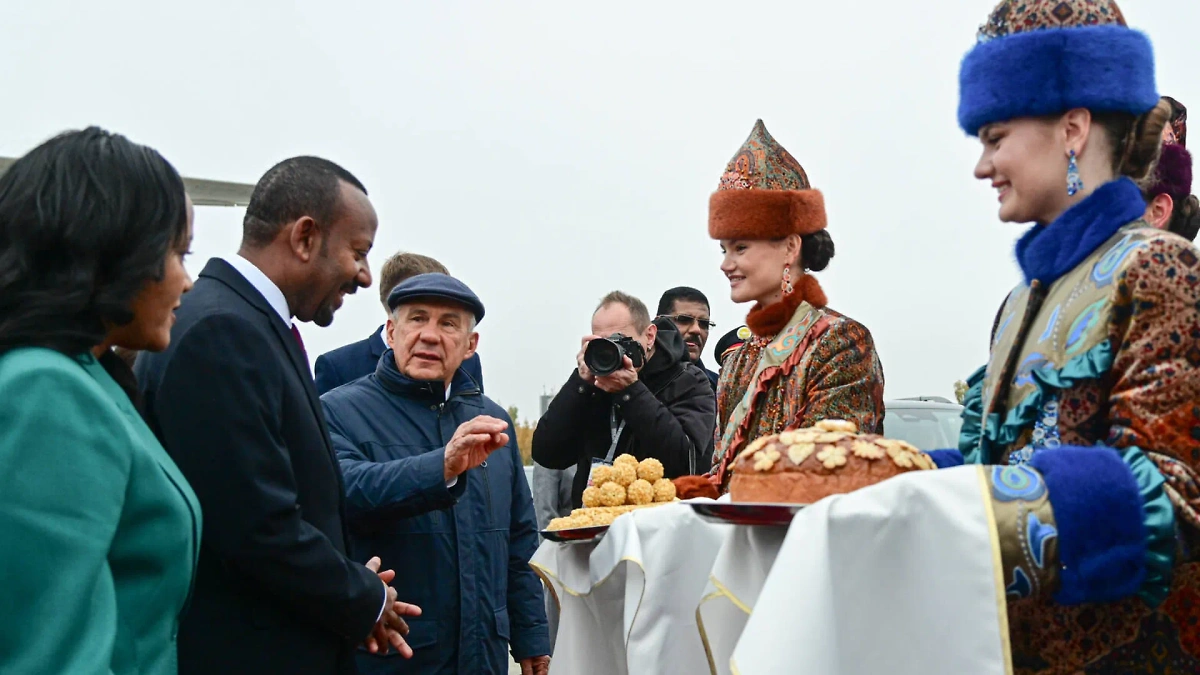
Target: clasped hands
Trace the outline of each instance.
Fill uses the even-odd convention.
[[[404,639],[409,632],[409,627],[402,617],[407,616],[413,617],[420,616],[422,611],[418,606],[396,600],[397,594],[395,589],[389,585],[395,576],[394,570],[380,571],[381,561],[379,557],[373,557],[366,563],[366,567],[378,575],[386,590],[386,601],[385,608],[371,634],[364,642],[364,647],[372,654],[387,654],[390,648],[394,648],[405,658],[412,658],[413,652]]]
[[[479,416],[460,426],[446,447],[444,476],[446,481],[482,464],[492,452],[507,445],[510,439],[505,432],[508,426],[507,422],[488,416]],[[371,654],[386,653],[393,647],[405,658],[411,658],[413,652],[404,639],[410,630],[403,616],[417,617],[421,615],[421,609],[416,605],[398,601],[396,590],[389,584],[395,577],[394,569],[380,571],[381,559],[374,556],[366,563],[366,567],[376,573],[385,586],[387,595],[385,609],[371,634],[364,642],[364,646]]]

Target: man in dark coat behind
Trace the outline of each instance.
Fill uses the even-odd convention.
[[[135,364],[148,422],[197,494],[204,514],[195,589],[179,628],[178,662],[181,675],[326,675],[355,673],[353,650],[377,629],[392,627],[394,644],[406,650],[398,635],[405,630],[397,614],[407,612],[378,571],[378,560],[368,567],[348,558],[342,481],[294,318],[328,326],[344,295],[371,284],[366,259],[378,222],[361,183],[337,164],[315,157],[297,157],[277,164],[257,183],[246,212],[242,247],[237,255],[209,261],[178,310],[169,348],[161,353],[142,352]]]
[[[366,338],[340,347],[318,356],[315,362],[315,379],[318,393],[322,395],[337,387],[373,373],[380,357],[387,348],[384,326],[379,326]],[[437,260],[428,256],[409,252],[398,252],[386,261],[380,269],[379,278],[380,300],[387,315],[387,298],[393,288],[407,279],[421,274],[434,273],[449,274],[445,266]],[[479,355],[474,354],[464,362],[462,368],[479,389],[483,391],[483,382]]]
[[[577,356],[577,366],[540,420],[533,434],[532,451],[535,462],[552,470],[577,465],[572,492],[573,505],[580,507],[593,464],[612,461],[615,456],[628,453],[640,460],[653,457],[663,462],[665,478],[704,473],[711,464],[716,420],[715,400],[708,376],[691,361],[680,333],[670,317],[651,321],[646,306],[637,298],[615,291],[604,298],[592,317],[592,334],[583,340],[584,347]],[[636,339],[647,357],[640,368],[626,355],[623,368],[607,376],[597,376],[587,367],[584,356],[589,341],[617,334]]]
[[[718,387],[719,374],[708,369],[702,359],[702,353],[709,338],[710,330],[716,324],[710,320],[711,309],[708,299],[700,290],[690,287],[680,286],[667,290],[660,298],[656,319],[669,318],[673,320],[684,341],[690,360],[702,370],[709,379],[714,393]]]
[[[542,674],[548,669],[550,648],[541,582],[527,564],[539,544],[532,500],[509,417],[500,406],[485,397],[460,366],[474,352],[479,338],[474,326],[484,315],[483,305],[464,283],[443,274],[424,274],[400,283],[389,296],[388,346],[373,374],[324,394],[322,402],[344,475],[354,554],[362,559],[377,553],[396,567],[396,591],[423,607],[422,617],[409,619],[412,660],[359,653],[359,670],[366,675],[418,673],[425,675],[505,675],[508,671],[507,649],[527,673]]]

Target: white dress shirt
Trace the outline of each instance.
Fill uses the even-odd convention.
[[[261,294],[289,328],[293,325],[292,314],[284,294],[273,281],[269,278],[254,264],[240,255],[236,255],[226,260],[233,267]]]
[[[287,303],[286,297],[276,284],[254,264],[240,255],[235,255],[225,260],[255,288],[275,311],[284,323],[290,328],[294,325],[291,311]],[[384,599],[377,617],[377,623],[387,607],[387,584],[384,583]]]

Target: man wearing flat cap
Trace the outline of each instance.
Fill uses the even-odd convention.
[[[390,315],[385,329],[388,347],[373,374],[324,394],[321,399],[345,482],[353,556],[379,555],[397,572],[393,584],[401,596],[423,608],[422,616],[409,619],[412,660],[358,652],[358,666],[363,675],[508,673],[507,649],[527,674],[548,672],[549,641],[541,582],[527,564],[538,544],[534,507],[507,412],[486,397],[460,367],[476,351],[479,337],[475,327],[485,314],[482,302],[463,282],[444,274],[421,274],[399,284],[387,296]]]

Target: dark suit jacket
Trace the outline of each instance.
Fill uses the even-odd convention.
[[[183,675],[354,673],[353,648],[370,633],[383,603],[384,589],[377,575],[347,558],[342,479],[306,360],[290,329],[256,289],[227,262],[211,259],[178,311],[169,349],[159,354],[141,353],[135,368],[144,394],[147,420],[199,496],[204,519],[199,566],[192,603],[179,632],[179,672]]]
[[[348,383],[374,372],[380,357],[387,348],[383,339],[380,335],[381,326],[365,339],[345,345],[319,356],[315,363],[315,378],[317,391],[321,395],[344,384]]]
[[[315,363],[316,390],[322,395],[338,387],[366,376],[375,372],[380,357],[387,348],[383,338],[379,335],[384,326],[380,326],[367,338],[330,351],[318,357]],[[482,394],[483,381],[479,356],[476,354],[459,366],[471,379]]]

